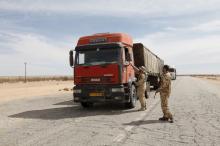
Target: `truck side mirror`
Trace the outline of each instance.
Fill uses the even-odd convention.
[[[69,62],[71,67],[73,67],[75,63],[74,60],[73,53],[72,49],[69,53]]]

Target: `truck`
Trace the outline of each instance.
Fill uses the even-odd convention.
[[[174,68],[169,68],[169,70],[171,77],[172,80],[176,80],[176,69]]]
[[[138,98],[136,94],[136,89],[135,82],[137,79],[134,68],[131,66],[134,65],[137,67],[144,66],[148,75],[148,78],[146,82],[147,88],[146,97],[152,85],[155,90],[159,85],[159,77],[162,71],[163,64],[163,60],[153,53],[141,43],[133,43],[132,37],[127,34],[123,33],[99,33],[97,34],[80,37],[74,50],[70,50],[69,55],[70,66],[73,67],[74,80],[73,95],[74,102],[80,103],[85,108],[93,106],[94,103],[107,102],[113,102],[122,103],[126,105],[126,107],[133,108],[136,106],[136,102]]]

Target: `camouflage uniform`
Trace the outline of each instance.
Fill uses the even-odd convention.
[[[145,73],[139,73],[138,80],[136,83],[137,89],[137,95],[141,104],[141,109],[146,109],[146,102],[145,98],[146,84],[146,77]]]
[[[173,118],[172,115],[169,110],[168,105],[168,99],[170,95],[171,91],[171,78],[170,73],[165,73],[167,74],[163,74],[161,75],[160,88],[158,89],[160,93],[161,103],[162,113],[163,111],[164,117],[169,118]]]

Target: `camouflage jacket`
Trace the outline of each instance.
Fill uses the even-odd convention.
[[[138,80],[135,84],[136,86],[141,87],[145,87],[146,83],[147,75],[143,73],[138,76]]]
[[[170,73],[165,73],[167,74],[162,74],[160,78],[160,85],[159,90],[160,92],[170,94],[171,90],[171,77]]]

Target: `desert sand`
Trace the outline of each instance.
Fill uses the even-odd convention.
[[[25,83],[21,82],[15,83],[1,83],[0,86],[0,102],[4,102],[22,98],[29,97],[47,95],[60,94],[64,92],[72,92],[71,90],[73,87],[73,81],[41,81],[37,82],[29,82]]]

